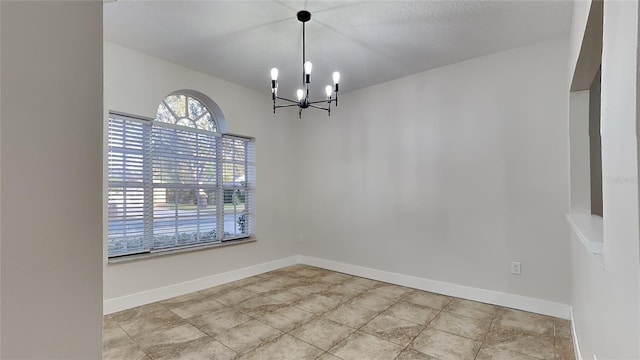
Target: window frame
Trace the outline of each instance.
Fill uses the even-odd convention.
[[[136,258],[153,254],[172,253],[219,246],[255,241],[255,138],[220,132],[226,128],[223,117],[221,123],[217,117],[222,115],[220,108],[211,109],[205,101],[189,92],[175,92],[167,96],[180,95],[195,98],[208,110],[214,120],[216,132],[200,130],[190,127],[172,124],[145,117],[114,111],[108,111],[107,133],[112,131],[112,121],[122,121],[122,129],[127,121],[142,123],[144,144],[142,160],[143,174],[142,188],[144,194],[142,222],[142,231],[143,245],[133,249],[115,250],[111,247],[112,233],[110,223],[119,216],[112,216],[112,205],[111,196],[113,188],[121,188],[123,192],[132,186],[128,186],[123,174],[122,181],[111,180],[112,158],[111,134],[107,140],[108,153],[106,163],[108,177],[107,182],[107,194],[105,204],[107,208],[107,256],[110,261],[115,259]],[[163,188],[162,183],[155,181],[153,171],[154,163],[153,140],[155,128],[169,129],[173,128],[190,133],[203,133],[215,139],[215,168],[216,180],[214,184],[215,192],[215,239],[200,241],[200,218],[198,217],[196,240],[182,244],[177,243],[178,236],[175,237],[176,245],[158,248],[156,238],[157,234],[153,224],[155,215],[154,204],[154,191],[159,188]],[[232,181],[231,186],[222,181],[225,164],[223,148],[226,141],[243,144],[244,182]],[[243,207],[233,202],[233,234],[228,234],[224,228],[226,212],[224,194],[231,189],[234,193],[242,191]],[[244,215],[243,231],[238,234],[241,225],[237,220]],[[126,231],[124,236],[118,240],[121,247],[126,241]],[[123,226],[128,219],[125,212],[121,217]],[[176,207],[175,223],[179,223],[180,216]],[[205,188],[213,188],[209,182]],[[195,203],[198,212],[201,205]],[[196,190],[196,197],[200,194]],[[123,204],[122,209],[128,207]]]

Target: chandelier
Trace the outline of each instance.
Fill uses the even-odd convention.
[[[277,80],[279,72],[277,68],[271,68],[271,85],[273,105],[274,114],[277,108],[290,107],[298,106],[299,110],[299,118],[301,118],[302,110],[308,108],[312,108],[324,110],[330,115],[332,101],[337,107],[338,101],[338,96],[340,73],[336,71],[332,74],[334,86],[328,85],[325,88],[326,99],[313,101],[309,99],[310,93],[309,89],[310,83],[310,76],[312,68],[312,63],[306,60],[305,23],[311,19],[311,13],[307,11],[303,10],[297,13],[297,18],[302,24],[302,87],[296,91],[297,100],[292,100],[278,96],[278,84]],[[279,105],[278,101],[284,102],[287,105]],[[321,106],[320,104],[326,104],[326,107]]]

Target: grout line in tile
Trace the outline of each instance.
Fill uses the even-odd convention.
[[[377,315],[372,318],[368,321],[359,327],[353,332],[348,336],[340,342],[332,347],[333,349],[340,344],[345,341],[356,332],[361,331],[361,329],[367,325],[372,321],[381,315],[385,312],[390,308],[401,302],[411,291],[410,291],[405,294],[401,295],[398,300],[391,305],[386,308],[385,310],[377,312]],[[376,335],[369,334],[379,339],[389,342],[389,341],[381,338]],[[414,336],[409,343],[410,345],[415,339]],[[396,358],[407,348],[400,351]],[[423,328],[416,337],[425,329]],[[362,331],[368,334],[366,331]],[[367,310],[372,310],[371,308]]]
[[[443,310],[441,308],[436,315],[429,321],[428,322],[425,326],[409,343],[403,351],[411,347],[413,349],[411,346],[417,337],[421,335],[422,333],[428,329],[430,324],[438,317]],[[430,355],[429,355],[427,356],[432,356]]]
[[[131,337],[131,336],[125,329],[121,327],[120,323],[117,320],[116,323],[118,326],[127,336],[136,346],[139,350],[143,352],[149,359],[153,359],[149,353],[141,347],[137,341]]]

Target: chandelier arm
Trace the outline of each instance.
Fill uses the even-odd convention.
[[[313,104],[324,103],[330,104],[333,100],[326,99],[326,100],[310,101],[309,104]]]
[[[276,105],[275,107],[276,109],[279,108],[289,107],[300,106],[297,104],[291,104],[287,105]]]
[[[295,101],[290,99],[280,97],[276,97],[276,100],[281,100],[286,101],[297,104],[299,103],[299,101]]]
[[[309,103],[309,107],[310,107],[323,110],[328,111],[330,110],[327,108],[322,107],[310,104]]]

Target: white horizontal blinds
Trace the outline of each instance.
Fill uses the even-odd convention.
[[[255,140],[245,141],[247,158],[246,159],[247,179],[246,186],[248,195],[249,193],[247,204],[246,202],[248,219],[247,232],[251,236],[255,235],[256,227],[256,203],[255,198],[256,172],[255,168],[256,164],[255,155]]]
[[[252,171],[249,167],[250,163],[248,162],[249,156],[251,140],[246,138],[233,136],[223,135],[222,140],[221,153],[222,167],[222,191],[224,207],[224,239],[229,239],[250,236],[252,227],[252,218],[251,205],[253,202],[253,193],[249,185],[249,181],[252,175]]]
[[[108,202],[108,253],[110,257],[207,243],[246,237],[254,233],[255,203],[254,199],[255,167],[253,140],[237,136],[222,136],[217,133],[218,126],[208,107],[191,95],[179,94],[166,97],[161,103],[155,120],[148,120],[110,113],[109,118],[109,145],[108,168],[109,179]]]
[[[145,226],[150,220],[148,209],[150,205],[145,200],[145,188],[148,184],[148,168],[145,163],[145,154],[148,150],[148,143],[150,124],[144,121],[114,114],[110,114],[109,119],[108,142],[108,252],[110,256],[136,253],[149,251],[149,243],[148,238],[145,234]]]
[[[217,147],[220,137],[212,132],[157,122],[153,122],[151,147],[153,175],[153,248],[158,249],[217,241],[217,213],[216,209],[217,173],[216,165],[218,160]]]

